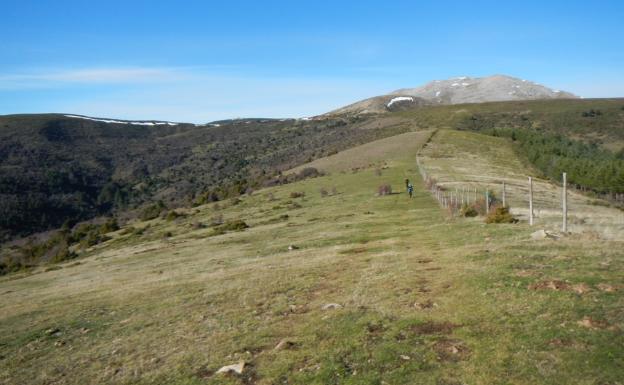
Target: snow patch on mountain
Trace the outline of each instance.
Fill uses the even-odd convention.
[[[65,116],[71,118],[75,118],[93,121],[106,123],[127,124],[134,125],[151,126],[166,125],[175,126],[180,123],[166,122],[159,122],[155,121],[151,122],[145,121],[125,121],[109,119],[93,118],[84,116],[76,115],[70,115],[66,114]]]
[[[413,97],[409,97],[399,96],[400,97],[396,97],[390,100],[387,105],[388,108],[395,103],[403,101],[412,101],[414,100]]]

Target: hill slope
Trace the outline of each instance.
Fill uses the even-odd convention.
[[[208,204],[192,209],[174,221],[159,219],[131,224],[140,232],[111,232],[112,239],[89,250],[79,262],[62,263],[60,271],[39,268],[31,273],[0,277],[3,307],[0,317],[0,382],[33,384],[66,383],[270,384],[275,383],[318,384],[390,383],[395,384],[514,383],[617,383],[623,370],[622,293],[624,260],[621,241],[598,241],[583,234],[558,241],[531,241],[529,235],[533,230],[524,223],[513,225],[484,225],[481,219],[449,218],[424,188],[415,163],[415,150],[429,135],[415,136],[377,160],[389,166],[377,174],[376,166],[352,172],[349,165],[340,173],[340,157],[333,174],[261,190],[234,205]],[[410,201],[404,193],[377,197],[377,187],[386,182],[402,193],[404,177],[416,183],[416,197]],[[251,228],[223,233],[196,223],[208,224],[222,216],[226,223],[243,219]],[[218,368],[241,361],[246,363],[242,376],[216,374]],[[320,188],[337,189],[334,195],[322,196]],[[361,159],[369,150],[363,146],[361,154],[351,153]]]
[[[49,114],[0,116],[0,242],[7,238],[60,227],[66,221],[74,222],[138,207],[141,203],[162,200],[168,206],[190,205],[194,199],[221,199],[242,193],[275,177],[279,172],[310,160],[348,147],[406,131],[410,125],[396,121],[372,130],[367,128],[365,119],[339,118],[312,121],[256,119],[226,121],[200,126],[162,122],[130,122],[106,119]]]

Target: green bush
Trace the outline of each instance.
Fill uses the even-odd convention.
[[[221,225],[215,227],[213,233],[215,235],[220,235],[225,233],[229,231],[242,231],[250,227],[242,220],[232,220],[234,221],[229,221]]]
[[[100,226],[100,230],[99,230],[101,234],[104,234],[116,231],[120,229],[120,228],[116,219],[117,218],[109,218],[104,224]]]
[[[165,205],[162,201],[159,201],[155,203],[147,206],[142,212],[140,217],[143,221],[155,219],[156,218],[160,215],[162,211],[166,210],[166,206]]]
[[[464,217],[475,217],[479,215],[477,208],[473,205],[465,205],[467,204],[463,205],[460,211],[460,215]]]
[[[181,217],[185,217],[186,215],[187,214],[180,213],[174,210],[168,212],[165,218],[168,221],[172,221],[177,219]]]
[[[516,223],[519,221],[510,214],[508,207],[498,207],[493,211],[486,217],[485,222],[489,224],[494,223]]]

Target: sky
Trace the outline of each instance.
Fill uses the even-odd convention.
[[[367,97],[455,76],[482,76],[504,74],[527,79],[585,97],[624,97],[624,2],[620,1],[385,1],[181,1],[134,1],[2,0],[0,19],[0,114],[57,112],[123,119],[148,119],[200,123],[236,117],[300,117],[317,115]]]

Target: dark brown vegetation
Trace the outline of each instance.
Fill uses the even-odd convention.
[[[200,126],[190,124],[146,126],[99,122],[68,117],[56,114],[0,116],[0,241],[60,227],[67,220],[74,223],[101,215],[137,208],[146,203],[151,204],[160,200],[169,207],[220,200],[241,194],[263,184],[280,184],[321,174],[318,170],[304,170],[296,176],[282,176],[281,172],[308,161],[353,146],[407,131],[405,126],[384,127],[374,130],[360,128],[367,120],[357,117],[316,120],[271,120],[265,119],[231,120]],[[159,208],[152,206],[145,218],[152,216]]]
[[[377,194],[380,196],[383,196],[392,194],[392,188],[390,184],[383,184],[379,186],[377,190]]]

